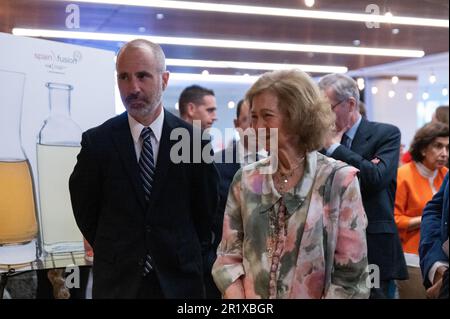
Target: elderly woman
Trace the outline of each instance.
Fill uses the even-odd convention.
[[[395,218],[403,248],[408,263],[409,281],[398,282],[400,298],[425,298],[425,292],[422,286],[422,280],[419,267],[418,249],[420,238],[420,227],[423,210],[426,204],[439,189],[448,170],[445,166],[448,162],[449,132],[448,126],[437,121],[427,124],[417,131],[410,147],[410,151],[412,158],[411,162],[400,167],[398,171],[396,199],[395,200]]]
[[[367,221],[363,206],[355,168],[322,155],[316,151],[322,147],[325,137],[333,126],[334,118],[330,105],[323,100],[317,86],[306,73],[295,70],[284,70],[267,73],[260,77],[247,93],[246,97],[250,103],[253,129],[278,129],[278,149],[270,157],[245,167],[237,172],[231,185],[225,211],[222,240],[218,249],[218,256],[212,271],[214,279],[224,298],[368,298],[370,286],[366,283],[367,275],[367,250],[365,232]],[[267,169],[274,162],[279,163],[273,172]]]

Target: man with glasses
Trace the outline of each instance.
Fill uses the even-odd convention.
[[[325,146],[326,155],[345,162],[359,169],[359,176],[364,207],[368,218],[367,237],[369,263],[380,270],[380,287],[375,284],[371,291],[371,298],[393,298],[395,293],[395,280],[407,279],[407,269],[396,225],[394,219],[394,203],[396,188],[396,182],[401,134],[398,128],[392,125],[373,122],[363,119],[359,112],[359,91],[356,82],[350,77],[340,74],[330,74],[322,78],[319,83],[321,89],[329,99],[331,107],[336,115],[336,133],[330,137]]]

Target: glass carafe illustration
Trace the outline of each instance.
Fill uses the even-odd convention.
[[[24,91],[25,77],[23,73],[0,70],[0,265],[22,264],[33,261],[37,258],[36,239],[38,230],[32,173],[30,164],[22,148],[21,133],[22,99]]]
[[[59,253],[79,251],[84,251],[83,239],[74,218],[70,200],[70,195],[68,185],[70,175],[76,163],[76,157],[80,150],[81,130],[71,117],[71,92],[74,86],[58,83],[47,83],[49,98],[50,115],[45,121],[39,133],[37,148],[37,156],[39,191],[40,215],[42,239],[44,250],[48,253]]]

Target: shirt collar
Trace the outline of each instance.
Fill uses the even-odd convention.
[[[164,119],[164,107],[161,112],[158,116],[149,126],[152,130],[153,134],[156,139],[157,143],[158,141],[158,144],[161,138]],[[129,114],[128,115],[128,120],[131,132],[134,142],[134,143],[138,143],[141,133],[141,132],[144,127],[144,125],[143,125],[137,121]]]
[[[361,122],[362,120],[362,116],[360,115],[358,115],[358,119],[352,127],[346,132],[345,133],[349,139],[350,138],[353,141],[354,138]]]

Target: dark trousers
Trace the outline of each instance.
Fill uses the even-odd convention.
[[[153,270],[152,272],[151,272],[144,277],[143,277],[141,282],[141,286],[138,293],[138,299],[163,299],[165,298],[160,285],[157,277]]]
[[[396,285],[394,280],[381,280],[380,283],[380,288],[371,288],[370,295],[369,299],[395,299]]]

